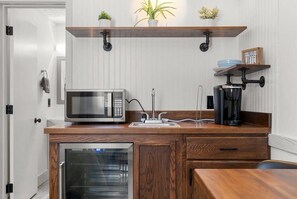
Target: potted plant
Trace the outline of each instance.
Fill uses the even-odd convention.
[[[103,11],[99,14],[98,18],[99,22],[99,26],[104,27],[110,27],[111,25],[111,17],[107,12]]]
[[[213,8],[211,8],[203,6],[199,11],[200,16],[201,20],[202,18],[206,24],[204,25],[215,25],[215,20],[218,16],[219,12],[219,9],[217,7]]]
[[[175,16],[172,12],[171,13],[172,9],[177,9],[174,7],[169,5],[173,3],[171,2],[165,2],[158,4],[158,0],[156,0],[155,5],[152,4],[151,0],[143,0],[142,4],[141,2],[141,7],[137,10],[134,12],[137,13],[144,11],[145,12],[147,17],[144,18],[139,20],[134,26],[135,26],[139,23],[144,20],[148,20],[149,27],[150,26],[157,26],[158,22],[157,17],[160,15],[166,19],[166,13],[171,15],[174,16]]]

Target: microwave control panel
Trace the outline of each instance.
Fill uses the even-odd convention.
[[[123,95],[122,97],[123,93],[121,92],[115,92],[113,97],[113,116],[116,117],[122,117],[123,115]]]

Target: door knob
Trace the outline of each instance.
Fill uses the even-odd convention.
[[[41,119],[39,118],[35,118],[34,121],[34,123],[41,123]]]

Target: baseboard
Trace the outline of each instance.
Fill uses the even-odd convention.
[[[269,145],[272,147],[288,152],[295,154],[297,154],[297,140],[295,139],[290,138],[278,135],[272,134],[270,134],[269,137]]]
[[[45,182],[49,180],[49,173],[47,169],[46,171],[39,175],[38,178],[38,186],[39,186]]]

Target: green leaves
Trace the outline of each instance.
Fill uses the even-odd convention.
[[[102,11],[98,17],[98,20],[104,19],[111,20],[111,16],[107,13],[108,12]]]
[[[158,4],[158,0],[156,0],[155,5],[154,7],[151,1],[152,0],[143,0],[142,4],[141,2],[141,7],[134,12],[136,13],[144,11],[146,13],[147,17],[140,20],[133,26],[135,26],[140,22],[146,19],[155,19],[160,15],[162,15],[166,20],[166,16],[165,13],[175,16],[171,11],[173,9],[177,9],[174,7],[170,5],[174,3],[172,2],[164,2],[160,4]]]

